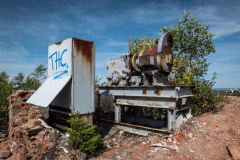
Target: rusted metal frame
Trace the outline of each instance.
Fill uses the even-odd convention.
[[[153,96],[143,96],[145,95],[140,96],[128,95],[115,95],[113,96],[124,97],[136,97],[149,98],[170,98],[171,99],[178,98],[180,97],[167,97]],[[182,97],[180,98],[185,98],[186,97]],[[190,95],[190,97],[191,97],[191,96]]]
[[[100,96],[102,95],[98,94],[98,102],[97,115],[97,119],[99,119],[99,115],[100,107]]]
[[[79,118],[84,118],[86,121],[86,125],[89,126],[93,124],[93,116],[94,112],[91,113],[81,114],[80,113]],[[72,115],[71,117],[73,118],[77,116],[78,115]]]
[[[117,122],[121,122],[121,105],[115,104],[115,121]]]
[[[114,88],[116,87],[108,88],[100,88],[100,94],[105,95],[124,96],[135,96],[152,97],[174,98],[181,98],[194,96],[192,92],[192,88],[190,87],[180,87],[173,86],[169,87],[149,87],[133,88],[135,87],[129,88],[122,87]]]
[[[53,109],[49,109],[50,112],[54,112],[67,115],[70,116],[74,115],[73,114],[62,111],[60,111]]]
[[[191,108],[191,106],[187,105],[186,106],[184,105],[182,106],[178,106],[176,107],[176,111],[181,111]]]
[[[163,129],[160,129],[148,127],[138,125],[130,124],[125,123],[121,122],[112,121],[100,118],[101,122],[102,121],[108,122],[116,124],[120,126],[128,126],[132,128],[137,128],[135,129],[140,131],[141,129],[144,130],[148,130],[150,131],[149,133],[153,132],[151,131],[157,132],[159,132],[167,134],[172,133],[172,131],[170,131],[166,129],[167,130]],[[134,132],[134,133],[138,134],[135,132]]]
[[[166,127],[167,123],[167,121],[152,119],[137,117],[127,116],[124,118],[124,122],[129,122],[131,124],[137,125],[150,127],[153,128],[161,128]]]
[[[103,89],[116,88],[148,88],[163,87],[170,87],[174,88],[176,86],[168,85],[161,85],[163,86],[155,85],[151,85],[147,86],[120,86],[122,87],[116,86],[103,86],[99,87],[99,89]]]
[[[120,96],[116,97],[116,104],[121,105],[134,106],[145,107],[162,108],[167,108],[165,109],[172,108],[176,108],[176,100],[172,99],[171,101],[164,102],[166,101],[161,101],[159,100],[163,98],[159,98],[153,97],[155,98],[149,98],[145,99],[145,97],[136,97],[130,98],[132,97],[125,97]]]
[[[174,109],[168,109],[167,113],[168,111],[168,117],[167,115],[168,119],[168,131],[171,132],[175,131],[175,124],[176,114],[176,110]]]

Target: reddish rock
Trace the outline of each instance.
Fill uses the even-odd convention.
[[[185,135],[185,131],[183,130],[181,130],[180,133],[183,137]]]
[[[32,156],[27,155],[29,156],[25,155],[20,155],[15,159],[18,160],[31,160]]]
[[[10,152],[10,150],[9,146],[5,144],[2,148],[4,150],[9,150]]]
[[[44,144],[49,143],[51,141],[48,139],[46,139],[42,141]]]
[[[22,138],[19,138],[19,142],[25,145],[26,144],[26,140]]]
[[[19,96],[20,96],[24,94],[25,92],[20,90],[15,93]]]
[[[18,126],[23,124],[23,122],[21,121],[13,121],[13,126]]]
[[[45,145],[43,145],[42,147],[41,145],[41,150],[46,151],[47,150],[49,146]]]
[[[25,117],[29,114],[25,113],[22,113],[18,115],[21,117]]]
[[[30,141],[35,141],[37,139],[33,136],[31,136],[30,139]]]
[[[36,119],[29,119],[28,122],[29,125],[36,126],[41,125],[41,121]]]
[[[231,124],[235,125],[236,123],[235,122],[231,122]]]
[[[178,139],[179,137],[178,133],[177,135],[176,133],[174,136],[175,139]]]
[[[7,137],[7,134],[0,134],[1,139],[2,138]]]
[[[8,150],[3,150],[1,151],[0,152],[0,158],[8,158],[10,156],[11,152]]]
[[[172,142],[166,142],[167,145],[172,145]]]
[[[230,136],[232,136],[234,134],[234,130],[231,128],[227,131]]]
[[[202,130],[202,132],[208,135],[209,135],[209,132],[206,130]]]
[[[24,155],[27,153],[27,149],[23,147],[22,149],[21,147],[21,154]]]
[[[180,136],[177,140],[180,142],[184,141],[183,140],[182,136],[181,138]]]
[[[186,130],[189,131],[190,131],[190,126],[186,125]]]
[[[128,148],[134,143],[136,142],[134,141],[132,141],[128,143],[124,148]]]
[[[13,105],[12,103],[12,108],[22,108],[22,104],[18,103],[14,103]]]
[[[185,139],[188,139],[190,137],[187,135],[185,135]]]
[[[25,140],[29,140],[30,139],[29,136],[28,136],[24,134],[22,136]]]
[[[238,149],[235,144],[228,144],[227,148],[229,151],[234,160],[240,160],[240,151]]]
[[[39,137],[43,139],[44,138],[46,134],[38,134]]]

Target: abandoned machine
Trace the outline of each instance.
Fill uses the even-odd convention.
[[[98,116],[100,120],[112,123],[117,127],[128,132],[143,135],[147,135],[152,132],[170,133],[176,130],[182,122],[191,117],[191,98],[193,96],[193,90],[194,86],[175,86],[168,83],[168,76],[172,70],[174,57],[173,52],[174,39],[171,33],[164,33],[156,42],[157,46],[153,48],[143,50],[133,56],[131,53],[124,54],[119,58],[109,60],[107,64],[108,74],[107,78],[108,82],[106,86],[98,88],[99,96],[104,95],[109,95],[113,96],[115,109],[115,119],[108,119],[103,117],[99,117],[99,112]],[[98,104],[98,109],[100,106],[100,101]]]

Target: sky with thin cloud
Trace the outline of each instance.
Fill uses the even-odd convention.
[[[107,71],[106,64],[109,59],[118,58],[124,53],[128,53],[128,45],[127,40],[131,34],[135,38],[142,35],[143,33],[149,37],[155,36],[157,38],[161,37],[160,28],[165,27],[172,28],[174,23],[178,23],[178,20],[183,18],[183,10],[190,11],[203,23],[210,25],[209,32],[215,34],[213,42],[216,47],[216,52],[208,56],[208,60],[211,64],[205,79],[211,79],[214,72],[218,72],[215,88],[240,88],[240,1],[232,0],[207,0],[175,1],[171,0],[167,1],[157,1],[123,0],[119,1],[105,0],[72,1],[70,0],[26,0],[22,1],[16,0],[9,0],[7,1],[0,1],[0,72],[5,71],[12,77],[16,76],[20,72],[27,76],[41,63],[47,66],[48,54],[48,46],[55,43],[71,37],[74,37],[94,42],[96,58],[95,64],[96,70],[95,74],[99,77],[103,77],[102,82],[106,81]]]

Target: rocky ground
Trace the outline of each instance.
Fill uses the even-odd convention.
[[[54,159],[90,159],[94,160],[101,159],[170,159],[218,159],[222,160],[229,159],[240,159],[240,122],[240,97],[232,96],[228,97],[229,103],[225,102],[223,104],[224,106],[222,110],[215,114],[207,113],[199,117],[189,119],[186,123],[182,125],[180,129],[173,134],[166,136],[153,135],[149,136],[141,136],[132,134],[119,130],[104,123],[99,123],[97,130],[105,139],[106,148],[100,150],[94,155],[86,157],[84,154],[71,148],[67,142],[66,135],[63,134],[52,128],[39,119],[40,115],[39,111],[25,107],[20,113],[16,115],[11,123],[12,128],[7,138],[7,126],[1,126],[0,137],[0,159],[5,158],[14,160],[37,159],[47,160]],[[34,117],[32,116],[34,112]]]
[[[172,135],[165,137],[154,135],[146,137],[134,135],[121,131],[113,136],[106,139],[105,141],[107,149],[103,150],[97,155],[90,158],[91,159],[142,159],[175,159],[198,159],[204,159],[208,160],[213,159],[218,159],[222,160],[229,159],[240,159],[240,115],[240,97],[230,96],[227,98],[229,102],[225,102],[221,105],[224,105],[223,109],[217,113],[213,114],[211,113],[206,113],[199,117],[189,119],[186,123],[182,125],[180,129]],[[159,146],[161,147],[153,147],[154,144]]]

